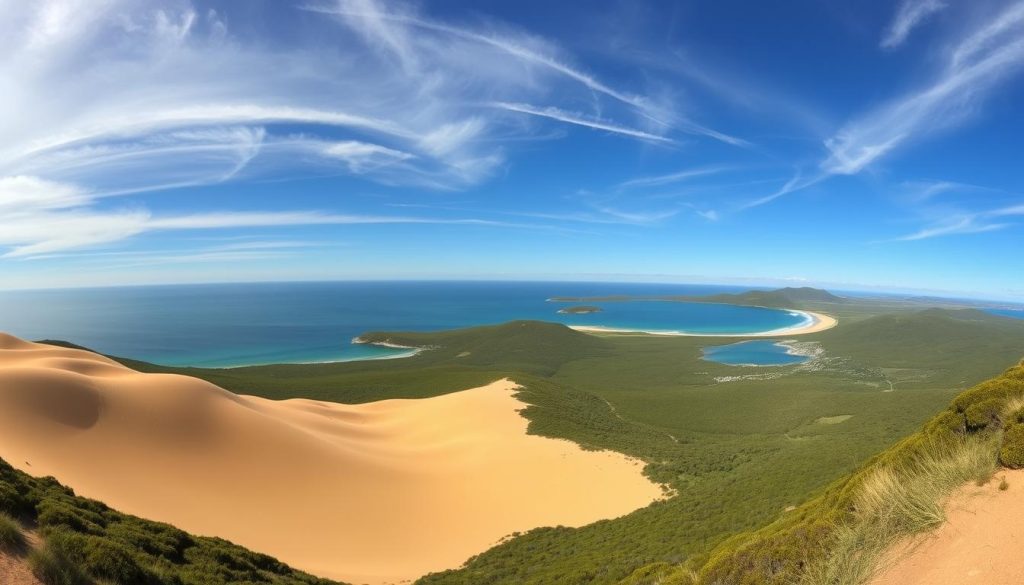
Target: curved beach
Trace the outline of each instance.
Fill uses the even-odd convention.
[[[803,322],[793,326],[761,332],[739,333],[706,333],[666,330],[643,330],[594,326],[570,326],[572,329],[583,332],[598,333],[639,334],[669,336],[720,337],[742,338],[788,336],[815,333],[827,330],[837,326],[838,320],[831,316],[817,312],[798,310],[786,310],[793,314],[801,314],[804,318]]]
[[[298,399],[279,401],[233,394],[207,382],[186,376],[140,373],[91,352],[31,343],[0,334],[0,456],[29,474],[53,476],[77,492],[129,513],[168,523],[197,534],[220,536],[317,575],[358,583],[380,584],[412,580],[429,572],[455,568],[509,534],[543,526],[579,526],[629,513],[663,496],[661,488],[642,475],[642,463],[617,453],[585,451],[572,442],[529,435],[515,384],[506,378],[482,387],[427,399],[391,400],[352,405]]]

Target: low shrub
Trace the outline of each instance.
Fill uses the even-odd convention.
[[[97,534],[101,533],[105,522],[100,514],[92,511],[69,505],[62,501],[56,500],[46,500],[37,505],[38,523],[41,528],[62,527],[68,528],[78,532]]]
[[[936,436],[947,435],[951,433],[963,435],[967,430],[965,418],[963,414],[947,409],[927,424],[925,431],[928,436]]]
[[[149,581],[149,576],[137,563],[131,551],[124,547],[106,539],[91,537],[87,539],[85,557],[80,566],[92,577],[109,580],[115,583],[137,583],[142,584]]]
[[[1017,469],[1024,468],[1024,424],[1013,424],[1007,428],[1004,432],[999,454],[1000,463],[1007,467]]]
[[[954,408],[959,412],[965,412],[971,406],[982,401],[994,398],[1007,399],[1024,395],[1024,368],[1018,367],[1010,370],[1000,377],[983,382],[960,394],[953,401]]]
[[[978,429],[985,428],[991,424],[999,424],[1005,407],[1006,400],[1001,397],[993,397],[982,400],[971,405],[964,412],[967,426],[972,429]]]
[[[0,512],[0,550],[11,552],[21,552],[26,546],[26,540],[20,524],[5,513]]]
[[[11,486],[6,484],[0,483],[0,511],[12,515],[21,515],[28,507],[25,499],[23,495]]]

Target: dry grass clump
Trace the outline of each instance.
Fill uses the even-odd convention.
[[[950,493],[967,482],[990,479],[997,466],[995,454],[998,437],[994,436],[983,438],[965,438],[938,449],[922,453],[919,458],[899,465],[879,467],[866,475],[854,498],[852,518],[835,529],[827,549],[829,553],[807,566],[801,581],[802,585],[858,585],[868,580],[876,571],[883,556],[895,543],[907,537],[934,528],[945,520],[943,505]]]
[[[0,551],[13,552],[17,553],[23,551],[27,545],[26,538],[20,523],[5,513],[0,512]]]

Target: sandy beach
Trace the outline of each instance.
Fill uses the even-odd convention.
[[[528,435],[512,381],[500,380],[486,386],[434,398],[347,405],[306,400],[275,401],[233,394],[206,382],[185,376],[138,373],[94,353],[30,343],[0,334],[0,458],[35,476],[52,475],[78,492],[129,513],[169,523],[198,534],[220,536],[318,575],[359,583],[380,584],[412,579],[429,572],[456,567],[512,532],[553,525],[578,526],[628,513],[662,496],[661,488],[641,475],[641,464],[618,453],[583,451],[574,443]]]
[[[572,329],[583,332],[613,334],[639,334],[669,336],[716,337],[734,337],[739,338],[770,337],[807,334],[821,332],[835,327],[838,323],[838,319],[822,313],[799,310],[790,310],[790,312],[805,315],[805,322],[795,326],[755,333],[719,334],[696,333],[681,331],[640,330],[621,329],[598,326],[570,326]]]
[[[947,521],[934,531],[897,547],[892,553],[890,563],[871,581],[871,585],[1010,585],[1024,582],[1024,506],[1024,470],[1001,470],[984,486],[967,485],[952,496],[946,506]],[[999,490],[1000,478],[1006,478],[1007,490]]]

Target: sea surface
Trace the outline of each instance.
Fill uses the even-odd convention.
[[[987,309],[990,313],[1002,316],[1019,319],[1024,319],[1024,309]]]
[[[728,365],[741,366],[775,366],[790,365],[807,362],[811,357],[793,353],[791,348],[784,343],[771,340],[754,340],[725,345],[703,347],[703,359]]]
[[[578,315],[557,313],[559,309],[574,305],[548,301],[553,296],[636,296],[701,295],[749,290],[744,287],[620,283],[494,282],[414,282],[402,281],[188,285],[0,292],[0,330],[30,340],[61,339],[105,353],[163,364],[220,367],[274,363],[298,363],[390,358],[410,355],[408,350],[351,344],[352,339],[369,331],[432,331],[526,319],[633,330],[714,334],[737,334],[767,331],[799,325],[805,317],[788,311],[716,304],[645,301],[586,303],[601,307],[603,312]]]

